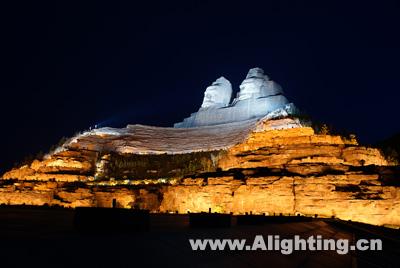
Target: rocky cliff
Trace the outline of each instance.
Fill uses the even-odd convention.
[[[119,206],[127,208],[134,207],[149,209],[154,212],[177,211],[181,213],[207,211],[224,212],[237,214],[250,213],[318,215],[324,217],[333,217],[379,225],[400,226],[400,188],[398,167],[390,166],[379,150],[358,145],[356,140],[335,135],[319,134],[296,118],[287,118],[253,120],[217,126],[186,129],[162,128],[139,126],[129,126],[125,129],[100,129],[81,134],[67,142],[63,147],[43,160],[36,160],[30,164],[5,173],[0,183],[0,203],[8,204],[59,205],[68,207],[85,206],[110,207],[114,198]]]

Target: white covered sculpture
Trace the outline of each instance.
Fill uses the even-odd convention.
[[[210,86],[205,91],[202,105],[198,112],[193,113],[182,121],[174,124],[174,128],[186,128],[216,125],[237,122],[266,117],[270,119],[296,114],[297,110],[293,103],[290,103],[284,95],[281,87],[267,76],[261,68],[250,69],[245,79],[240,86],[240,91],[231,104],[229,104],[232,92],[232,87],[230,82],[223,77],[219,78]]]
[[[282,88],[278,84],[271,80],[270,80],[268,76],[264,74],[264,71],[260,68],[251,68],[248,73],[245,80],[241,83],[240,87],[240,91],[237,96],[236,101],[254,98],[257,98],[271,96],[283,93]]]
[[[203,104],[202,102],[201,108],[205,109],[214,108],[219,108],[228,106],[230,102],[232,93],[232,88],[231,84],[226,78],[222,77],[220,77],[207,88],[204,94]]]

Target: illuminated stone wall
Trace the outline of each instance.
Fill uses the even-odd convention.
[[[0,188],[0,203],[4,204],[57,205],[68,207],[84,206],[99,207],[111,207],[112,200],[116,199],[119,207],[148,209],[154,212],[176,212],[183,213],[208,211],[209,207],[214,212],[242,214],[251,212],[255,214],[265,213],[270,215],[283,213],[294,215],[298,214],[311,215],[317,214],[322,217],[329,217],[333,216],[345,220],[350,220],[379,225],[400,226],[400,187],[391,184],[397,180],[393,178],[386,182],[382,180],[382,174],[362,174],[355,172],[351,174],[339,175],[328,174],[321,176],[265,176],[259,177],[255,174],[251,175],[254,170],[242,170],[243,174],[247,172],[247,178],[237,178],[230,176],[199,178],[187,178],[170,185],[142,185],[133,187],[123,186],[90,186],[83,188],[75,186],[65,182],[15,182]]]

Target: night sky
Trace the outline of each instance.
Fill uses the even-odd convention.
[[[129,123],[137,123],[161,126],[170,126],[198,109],[201,104],[205,88],[221,75],[230,80],[236,93],[249,68],[260,66],[274,80],[282,86],[288,98],[314,119],[347,131],[356,133],[362,142],[373,143],[399,132],[400,45],[399,28],[400,24],[399,7],[394,1],[372,5],[323,6],[317,1],[313,4],[304,4],[305,1],[277,1],[278,3],[243,1],[239,5],[228,2],[217,4],[213,1],[197,1],[174,4],[168,1],[156,2],[125,1],[89,2],[52,1],[39,3],[35,1],[23,2],[10,1],[10,5],[1,4],[0,11],[1,34],[0,67],[1,112],[0,173],[28,155],[46,151],[63,136],[70,136],[93,125],[122,127]]]

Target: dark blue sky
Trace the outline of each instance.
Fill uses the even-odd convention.
[[[0,171],[29,154],[47,150],[63,136],[69,136],[92,125],[100,123],[113,126],[122,126],[133,123],[169,126],[187,116],[200,106],[205,88],[221,75],[230,80],[237,91],[249,68],[258,66],[283,87],[288,98],[315,119],[357,134],[363,142],[372,143],[390,136],[400,131],[398,120],[400,74],[399,6],[393,1],[374,5],[358,4],[341,6],[327,5],[325,1],[317,1],[313,4],[305,4],[301,1],[275,1],[280,3],[244,1],[239,5],[228,2],[217,4],[213,1],[188,1],[174,5],[170,1],[157,2],[119,1],[77,3],[54,1],[38,3],[29,1],[0,5],[1,36],[0,65],[1,77],[0,81],[2,126]]]

